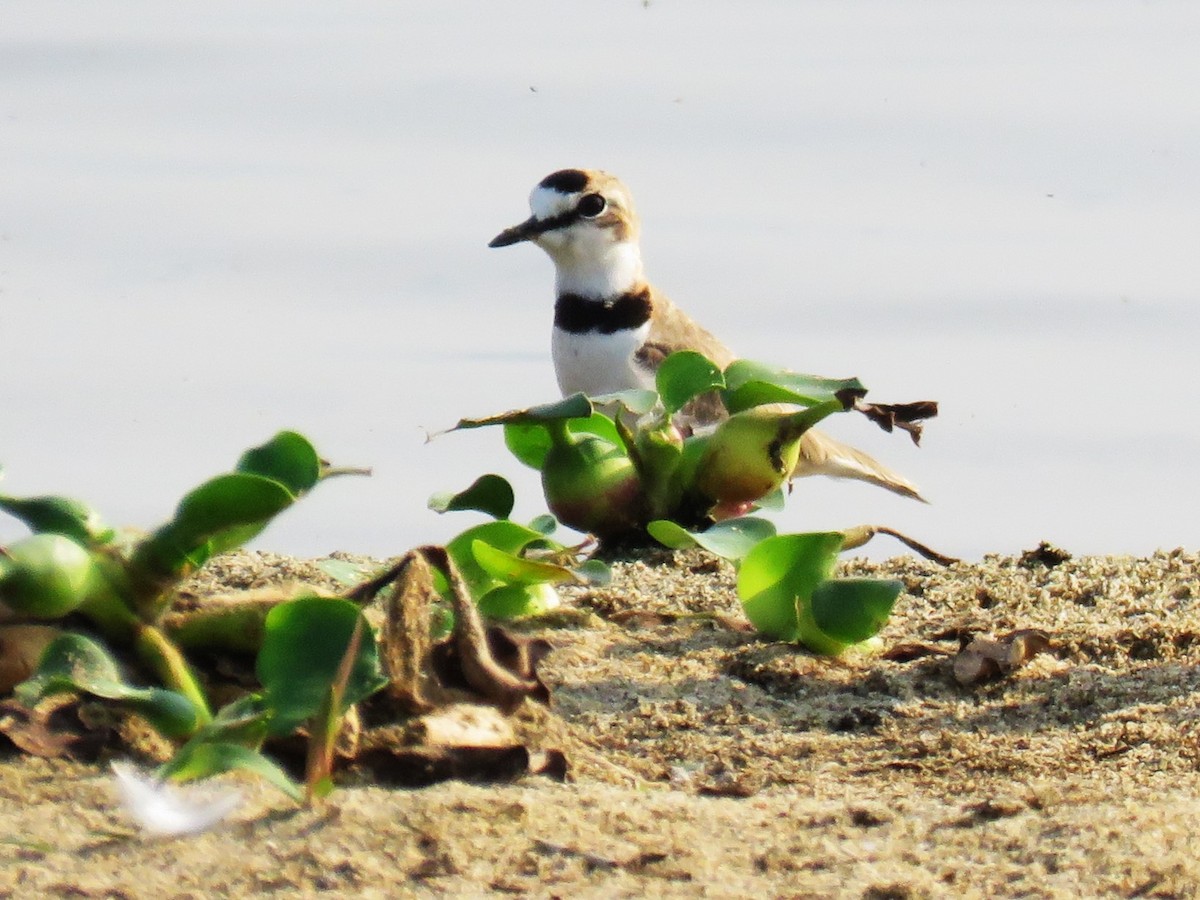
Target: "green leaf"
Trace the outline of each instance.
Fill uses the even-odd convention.
[[[183,737],[194,732],[198,724],[197,711],[191,702],[181,694],[159,688],[134,687],[123,681],[115,660],[100,644],[82,635],[69,633],[59,637],[45,648],[34,676],[14,688],[14,694],[23,705],[32,707],[45,697],[68,692],[82,693],[119,702],[146,718],[155,728],[168,737]]]
[[[701,532],[688,531],[673,521],[660,519],[647,525],[648,533],[661,543],[673,549],[686,549],[698,546],[716,555],[734,562],[740,561],[760,542],[776,534],[776,527],[769,521],[758,517],[743,516],[722,521]]]
[[[552,585],[543,582],[532,584],[510,584],[502,585],[487,592],[477,603],[480,613],[488,619],[505,620],[514,619],[544,614],[559,605],[561,601]]]
[[[479,564],[473,551],[473,543],[477,540],[505,553],[516,554],[534,541],[547,542],[545,536],[530,528],[508,520],[499,520],[479,525],[462,532],[446,545],[446,549],[458,569],[472,596],[477,599],[489,589],[498,586],[499,580],[490,574]],[[439,590],[444,591],[446,586],[435,569],[434,578]]]
[[[478,428],[499,424],[528,424],[590,417],[593,413],[593,404],[583,393],[577,393],[561,400],[523,409],[513,410],[480,419],[461,419],[450,431]]]
[[[515,502],[515,496],[510,483],[501,476],[494,474],[486,474],[481,476],[466,489],[457,493],[441,493],[433,495],[428,502],[429,508],[437,512],[472,510],[483,512],[497,519],[506,519],[510,514]]]
[[[303,791],[278,765],[257,751],[240,744],[216,742],[212,743],[189,743],[156,772],[159,778],[181,782],[206,778],[234,770],[244,770],[260,776],[299,803],[303,800]]]
[[[857,578],[827,580],[816,587],[810,601],[814,622],[823,634],[847,645],[861,642],[872,637],[886,624],[896,600],[904,588],[903,581]]]
[[[783,488],[778,488],[755,501],[755,506],[760,509],[776,511],[784,509],[786,498]]]
[[[630,389],[627,390],[592,396],[591,400],[595,406],[605,406],[614,405],[622,408],[635,416],[645,415],[657,405],[659,398],[655,391],[640,389]]]
[[[73,498],[50,496],[19,498],[0,496],[0,508],[20,520],[34,532],[62,534],[84,545],[108,542],[114,532],[104,524],[98,512],[86,504]]]
[[[541,583],[559,583],[578,580],[577,576],[569,569],[557,564],[526,558],[519,555],[501,550],[479,539],[474,539],[471,544],[471,552],[481,569],[495,579],[506,584],[516,584],[529,585]]]
[[[187,744],[214,743],[234,743],[253,749],[260,748],[267,735],[268,729],[267,725],[271,712],[260,694],[246,694],[221,708],[210,722],[203,724],[191,738]]]
[[[550,514],[543,514],[536,517],[528,523],[528,527],[533,530],[544,536],[550,536],[557,530],[558,526],[557,518]]]
[[[725,377],[719,367],[702,354],[689,350],[674,352],[663,361],[656,373],[656,387],[668,414],[676,413],[698,395],[725,387]]]
[[[552,445],[550,433],[544,425],[536,423],[509,423],[504,425],[504,439],[507,448],[522,464],[540,471]]]
[[[549,431],[545,424],[536,423],[507,423],[504,429],[506,445],[516,458],[525,465],[540,471],[543,467],[545,458],[553,443]],[[568,421],[568,431],[574,434],[592,434],[603,438],[615,444],[621,444],[621,438],[613,421],[602,413],[596,412],[588,417]]]
[[[848,409],[855,398],[866,395],[866,388],[856,379],[832,379],[798,373],[784,368],[773,367],[747,360],[737,360],[725,370],[726,387],[723,397],[727,409],[732,413],[768,403],[787,403],[811,406],[837,399],[843,409]]]
[[[77,609],[101,589],[102,579],[96,564],[96,557],[73,539],[62,534],[50,532],[38,532],[11,544],[4,553],[0,567],[0,601],[18,613],[44,619],[59,618]]]
[[[263,445],[247,450],[241,457],[236,467],[236,471],[270,478],[285,486],[297,498],[316,485],[320,478],[321,466],[319,455],[307,438],[295,432],[281,431]]]
[[[239,472],[216,477],[196,488],[181,500],[173,520],[160,528],[138,545],[131,564],[135,571],[148,574],[153,582],[165,574],[178,575],[201,565],[215,554],[236,548],[260,533],[274,516],[291,505],[295,499],[290,490],[278,481],[261,475]]]
[[[282,603],[268,614],[263,645],[256,662],[256,671],[264,690],[264,700],[273,713],[269,726],[272,735],[285,735],[318,712],[333,683],[357,620],[362,615],[355,603],[337,598],[307,597]],[[343,711],[381,688],[387,683],[381,671],[376,642],[369,626],[364,626],[364,635],[343,698]]]
[[[762,634],[774,639],[791,641],[799,638],[799,603],[807,604],[817,586],[832,574],[843,539],[841,532],[829,532],[774,536],[761,541],[743,560],[738,573],[738,593],[748,618]]]
[[[116,662],[100,644],[82,635],[70,633],[58,637],[46,647],[40,659],[37,672],[29,679],[14,688],[14,694],[23,705],[31,707],[44,697],[80,689],[80,685],[102,684],[106,688],[114,682],[120,683],[120,674]]]
[[[185,495],[178,506],[171,526],[176,538],[194,547],[232,531],[249,527],[265,527],[269,520],[294,502],[294,496],[287,487],[272,478],[256,474],[240,472],[217,476]],[[221,546],[216,552],[236,546],[217,541]]]

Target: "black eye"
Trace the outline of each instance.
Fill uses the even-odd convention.
[[[582,216],[586,218],[593,218],[599,215],[605,210],[607,205],[603,196],[594,193],[583,196],[577,206],[577,212]]]

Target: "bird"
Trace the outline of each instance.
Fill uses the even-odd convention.
[[[646,280],[639,242],[640,224],[629,189],[615,176],[600,170],[569,168],[555,171],[538,182],[529,196],[530,217],[500,232],[487,246],[497,249],[529,241],[547,253],[555,266],[555,299],[551,349],[558,384],[564,396],[579,392],[594,396],[638,388],[654,388],[654,371],[672,352],[685,349],[700,352],[723,370],[739,357]],[[812,428],[803,435],[794,477],[818,475],[859,480],[923,502],[916,485],[865,453]],[[728,414],[712,394],[688,410],[698,426],[714,426]]]

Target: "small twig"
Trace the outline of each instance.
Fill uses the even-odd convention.
[[[883,526],[873,526],[876,532],[889,535],[897,539],[923,557],[944,566],[948,566],[961,560],[950,556],[944,555],[921,543],[893,529]]]
[[[371,602],[379,592],[403,576],[405,571],[412,561],[413,553],[409,552],[397,563],[376,576],[357,585],[341,595],[344,599],[363,604]]]
[[[852,549],[865,545],[875,534],[885,534],[895,538],[923,557],[946,567],[960,560],[959,559],[942,554],[906,535],[886,526],[868,525],[862,525],[846,529],[842,532],[845,536],[843,549]]]
[[[365,476],[369,477],[373,475],[373,469],[370,467],[357,467],[348,466],[344,467],[323,467],[321,471],[321,479],[350,475]]]

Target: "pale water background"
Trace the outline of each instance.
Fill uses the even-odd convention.
[[[1018,551],[1048,538],[1078,553],[1133,553],[1200,544],[1200,361],[1200,4],[1161,2],[730,2],[603,0],[588,2],[78,2],[7,0],[0,8],[0,451],[5,493],[80,495],[118,524],[157,525],[184,492],[284,426],[305,432],[335,463],[374,465],[375,478],[327,483],[259,538],[258,547],[304,555],[343,549],[385,556],[450,536],[475,519],[426,511],[426,497],[494,469],[515,478],[520,517],[543,511],[535,476],[505,455],[499,431],[454,434],[425,445],[423,430],[556,396],[548,349],[552,296],[550,261],[530,246],[488,251],[489,238],[527,215],[526,193],[541,176],[566,165],[607,168],[631,185],[644,220],[647,272],[664,290],[744,355],[829,375],[859,375],[879,401],[936,398],[943,404],[920,449],[847,416],[829,428],[913,477],[934,503],[925,507],[862,485],[806,479],[776,521],[788,531],[884,522],[959,556]],[[23,531],[3,520],[0,541]],[[880,539],[872,556],[901,550]]]

